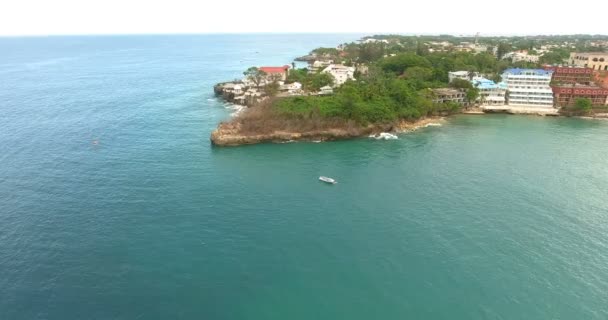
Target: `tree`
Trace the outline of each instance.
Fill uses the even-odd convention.
[[[577,98],[575,101],[575,108],[585,113],[589,113],[591,111],[592,107],[592,101],[588,98]]]
[[[309,74],[304,84],[305,88],[308,90],[313,91],[317,91],[321,88],[325,86],[329,86],[333,85],[334,81],[334,80],[333,76],[327,73],[320,72],[322,73],[310,74]]]
[[[243,73],[247,78],[249,80],[253,82],[256,86],[257,87],[259,87],[261,83],[265,78],[267,74],[262,70],[256,67],[250,67]]]
[[[409,80],[410,79],[411,79],[419,81],[425,81],[430,80],[430,79],[433,75],[433,71],[431,68],[421,67],[416,66],[414,67],[410,67],[405,70],[405,74]]]
[[[278,82],[274,81],[270,83],[269,83],[264,86],[264,91],[266,94],[267,95],[271,97],[275,96],[279,91],[279,86]]]
[[[451,81],[450,86],[454,88],[465,89],[469,89],[473,88],[472,84],[468,81],[463,79],[456,78]]]
[[[471,88],[466,91],[466,98],[469,104],[473,104],[477,99],[479,96],[479,89],[475,88]]]
[[[497,48],[497,57],[498,59],[502,59],[503,56],[511,50],[511,46],[508,44],[504,43],[500,43]]]
[[[396,74],[402,74],[407,68],[412,67],[424,67],[428,68],[432,67],[431,63],[426,58],[410,53],[401,54],[391,57],[386,58],[380,61],[379,65],[384,71],[393,72]]]

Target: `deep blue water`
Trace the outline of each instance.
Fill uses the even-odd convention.
[[[238,77],[249,65],[284,64],[316,47],[358,39],[358,35],[207,35],[203,36],[159,36],[0,38],[0,313],[2,319],[608,319],[608,161],[606,150],[608,122],[575,119],[504,116],[458,116],[439,127],[427,128],[394,141],[357,140],[328,143],[269,144],[234,148],[212,148],[208,137],[219,121],[227,119],[232,111],[212,96],[212,84]],[[334,176],[340,183],[332,187],[317,182],[318,175]]]

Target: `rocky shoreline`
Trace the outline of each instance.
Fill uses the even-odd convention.
[[[428,126],[439,125],[446,120],[442,117],[430,117],[413,121],[401,121],[395,124],[373,125],[355,128],[333,128],[322,130],[315,130],[304,132],[292,132],[279,130],[264,134],[247,134],[242,132],[241,127],[241,123],[237,121],[221,123],[216,130],[213,131],[210,138],[212,143],[217,146],[234,146],[263,143],[281,143],[299,141],[308,141],[315,142],[341,140],[365,137],[385,132],[394,133],[402,133],[411,132]]]

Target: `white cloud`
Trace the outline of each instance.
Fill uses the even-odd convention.
[[[239,0],[217,1],[173,0],[169,1],[139,0],[92,0],[86,1],[64,0],[44,1],[22,0],[8,0],[0,3],[0,35],[100,34],[178,33],[271,32],[352,32],[375,33],[383,32],[404,33],[432,33],[471,34],[477,32],[484,34],[547,34],[606,33],[603,17],[592,18],[595,12],[604,12],[607,6],[603,0],[587,0],[584,7],[592,11],[575,13],[555,2],[522,0],[512,0],[508,2],[472,0],[466,1],[437,0],[398,2],[394,0],[380,0],[357,3],[350,1],[346,4],[338,1],[310,0],[292,2],[281,0]]]

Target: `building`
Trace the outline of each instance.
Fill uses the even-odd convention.
[[[449,88],[439,88],[435,89],[432,89],[433,95],[433,103],[440,103],[453,102],[461,104],[465,102],[465,91],[461,90]]]
[[[290,67],[289,65],[284,65],[286,66],[276,67],[271,67],[267,66],[261,67],[258,69],[266,73],[266,81],[285,81],[287,78]]]
[[[333,94],[333,88],[329,86],[323,86],[325,87],[321,87],[319,93],[321,95],[329,95]]]
[[[589,68],[580,67],[561,67],[545,66],[544,69],[553,71],[552,78],[552,84],[572,84],[576,83],[583,84],[588,84],[593,81],[593,69]]]
[[[570,54],[570,64],[574,66],[589,68],[595,70],[608,71],[608,52],[586,52],[588,53],[580,52],[574,52]]]
[[[606,71],[595,71],[593,81],[599,86],[603,88],[608,88],[608,72]]]
[[[362,43],[381,43],[388,44],[389,42],[388,40],[384,39],[367,38],[367,39],[358,40]]]
[[[506,97],[507,85],[502,82],[498,84],[491,80],[481,77],[475,77],[471,82],[475,88],[479,89],[479,96],[478,100],[484,105],[496,106],[497,105],[505,105],[506,101]]]
[[[560,85],[552,86],[554,97],[554,102],[557,107],[573,106],[578,98],[586,98],[590,100],[594,106],[606,105],[608,97],[608,89],[592,84],[589,85],[573,83],[574,84]]]
[[[479,73],[475,72],[467,71],[454,71],[448,73],[449,83],[451,83],[454,79],[458,79],[470,81],[472,78],[479,77]]]
[[[513,63],[522,61],[527,62],[537,63],[538,62],[540,57],[537,55],[530,55],[527,50],[520,50],[522,51],[517,51],[506,53],[503,57],[503,59],[511,59]]]
[[[553,93],[550,84],[553,71],[540,69],[523,69],[515,68],[513,69],[507,69],[502,75],[502,81],[506,84],[508,92],[507,101],[508,105],[522,105],[532,107],[549,107],[553,106]]]
[[[287,92],[291,94],[295,94],[301,92],[302,90],[302,84],[298,82],[292,82],[294,83],[284,84],[279,87],[279,90],[283,92]]]
[[[339,64],[331,64],[321,72],[327,73],[333,76],[334,80],[334,87],[340,86],[348,80],[355,80],[354,77],[355,68],[346,66]]]
[[[309,62],[308,67],[309,72],[314,73],[324,69],[330,65],[333,64],[333,60],[317,60]]]

